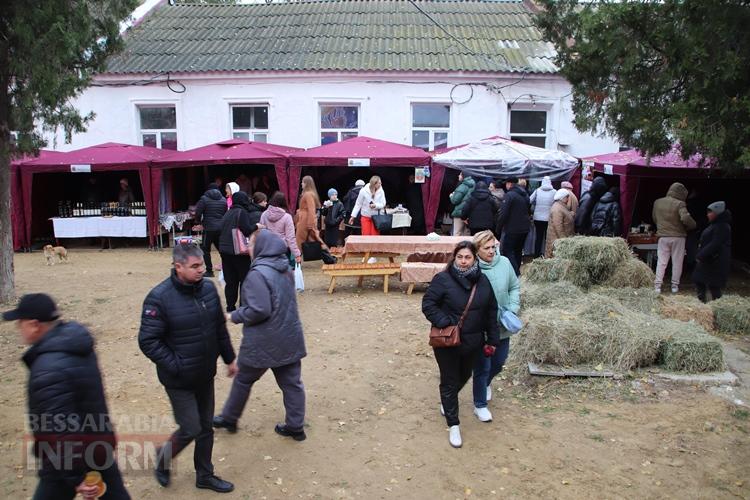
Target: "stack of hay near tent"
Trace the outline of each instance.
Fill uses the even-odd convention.
[[[729,295],[710,302],[710,306],[713,311],[715,318],[715,326],[718,331],[725,334],[731,334],[750,335],[750,299],[735,295]]]

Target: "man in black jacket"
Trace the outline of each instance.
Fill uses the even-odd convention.
[[[503,199],[498,218],[495,236],[502,236],[502,253],[510,260],[517,275],[520,276],[520,269],[524,244],[531,226],[530,217],[530,205],[529,196],[526,190],[518,186],[518,178],[513,177],[505,180],[507,193]]]
[[[215,183],[210,183],[206,191],[196,205],[195,212],[195,220],[203,226],[203,230],[202,249],[204,253],[204,258],[206,266],[206,272],[204,277],[214,277],[211,255],[211,247],[212,245],[219,249],[219,239],[221,232],[221,223],[223,216],[227,210],[227,202]]]
[[[345,210],[345,221],[349,221],[361,189],[365,186],[365,182],[359,178],[355,183],[355,186],[349,190],[342,200]],[[356,217],[353,225],[346,224],[344,237],[345,239],[351,234],[360,234],[361,228],[360,216]]]
[[[575,230],[577,234],[586,235],[591,235],[592,216],[594,208],[599,201],[608,190],[606,180],[602,177],[596,177],[593,181],[590,189],[581,196],[578,209],[575,216]]]
[[[478,181],[467,202],[462,212],[462,218],[468,221],[468,227],[472,236],[482,231],[494,229],[495,220],[499,207],[499,203],[496,197],[491,194],[486,183],[482,181]]]
[[[94,470],[107,487],[102,499],[129,499],[115,460],[116,440],[108,412],[100,373],[91,335],[82,325],[74,322],[63,322],[52,298],[44,294],[30,294],[22,297],[16,309],[3,313],[4,321],[16,320],[24,342],[31,346],[22,358],[30,371],[28,386],[28,414],[29,424],[34,436],[34,453],[40,462],[39,481],[33,499],[73,499],[79,492],[85,498],[99,498],[100,486],[87,484],[83,479]]]
[[[144,354],[156,364],[158,377],[169,397],[178,429],[159,450],[155,474],[158,482],[165,487],[169,485],[171,459],[177,455],[191,442],[195,440],[194,461],[196,469],[196,487],[223,493],[233,491],[234,485],[214,475],[211,457],[213,444],[214,384],[216,361],[219,355],[228,366],[228,376],[233,377],[237,371],[235,353],[230,340],[219,296],[213,283],[203,279],[205,267],[201,248],[190,244],[175,245],[173,253],[173,269],[171,276],[151,290],[144,301],[139,336],[139,345]]]

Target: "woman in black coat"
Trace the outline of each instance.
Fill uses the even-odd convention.
[[[725,287],[729,277],[731,265],[731,212],[726,209],[725,202],[720,201],[709,204],[707,215],[710,224],[701,234],[698,252],[696,256],[696,266],[693,276],[693,280],[696,285],[698,298],[703,302],[707,301],[706,290],[710,291],[712,299],[719,299],[722,295],[721,289]]]
[[[596,204],[592,212],[591,219],[591,226],[590,235],[597,236],[616,237],[622,235],[622,214],[619,202],[619,191],[617,187],[613,187],[606,193],[601,198]]]
[[[482,355],[483,347],[488,344],[483,355],[492,355],[495,346],[499,345],[499,330],[497,322],[497,302],[490,283],[486,276],[482,274],[478,267],[476,246],[471,241],[462,241],[455,247],[452,257],[445,270],[437,274],[433,279],[423,299],[422,312],[434,327],[443,328],[457,324],[467,304],[473,287],[476,286],[476,292],[463,323],[460,336],[461,345],[455,347],[433,348],[440,373],[440,386],[441,410],[450,429],[449,443],[455,447],[460,447],[462,443],[459,427],[458,394],[471,376],[473,367],[478,356]]]
[[[485,182],[476,182],[476,186],[462,212],[462,218],[468,221],[468,226],[472,236],[484,230],[494,230],[496,216],[499,209],[499,202],[496,197],[491,194]]]
[[[247,194],[242,191],[238,191],[232,195],[232,208],[223,216],[219,241],[219,249],[222,261],[222,270],[225,282],[225,295],[227,312],[235,311],[242,282],[249,271],[251,261],[249,253],[237,254],[234,249],[234,243],[232,233],[232,229],[239,229],[247,238],[257,229],[262,211],[261,207],[251,202]]]

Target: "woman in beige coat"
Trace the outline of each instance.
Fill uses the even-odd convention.
[[[549,222],[547,231],[545,257],[549,258],[553,256],[553,245],[556,239],[569,237],[574,235],[575,231],[573,212],[568,207],[568,199],[571,194],[567,189],[561,189],[556,192],[554,202],[550,210]]]
[[[295,217],[297,246],[302,250],[302,244],[309,241],[318,241],[323,249],[328,249],[320,236],[317,226],[317,211],[321,206],[314,180],[309,176],[305,176],[302,180],[302,194],[299,201],[299,207]]]

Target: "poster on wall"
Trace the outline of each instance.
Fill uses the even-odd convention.
[[[414,172],[415,182],[417,184],[422,184],[426,182],[426,177],[425,168],[416,167]]]

